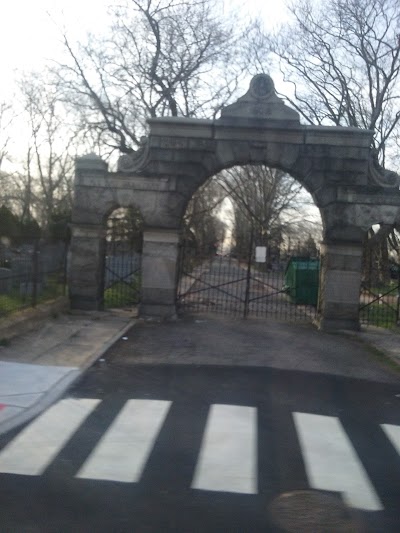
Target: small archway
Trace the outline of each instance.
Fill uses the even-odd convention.
[[[188,201],[199,187],[211,176],[234,165],[261,164],[287,172],[301,183],[310,193],[321,214],[323,229],[318,317],[320,327],[324,329],[359,329],[359,306],[363,241],[365,232],[374,223],[392,224],[400,215],[399,176],[380,167],[370,151],[373,132],[354,128],[301,125],[298,113],[289,107],[276,95],[272,79],[263,73],[254,77],[247,93],[236,102],[222,109],[220,119],[208,120],[171,117],[149,119],[149,136],[135,154],[121,156],[117,173],[109,173],[104,162],[96,156],[91,155],[77,160],[71,246],[70,283],[71,305],[78,308],[99,309],[102,304],[102,276],[100,266],[104,243],[103,215],[116,205],[124,207],[134,205],[140,208],[144,219],[141,314],[168,318],[175,315],[178,254],[182,219]]]
[[[138,306],[140,302],[141,286],[141,260],[143,245],[143,218],[139,209],[133,207],[123,208],[116,209],[110,213],[106,220],[106,224],[104,268],[104,282],[103,305],[105,309],[109,308]]]

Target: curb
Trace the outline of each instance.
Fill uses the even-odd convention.
[[[386,359],[388,363],[394,365],[394,369],[398,372],[400,372],[400,348],[395,355],[390,349],[375,341],[369,337],[364,336],[365,333],[369,333],[362,330],[360,331],[344,330],[340,330],[336,332],[346,337],[351,338],[356,340],[363,345],[373,351],[381,353],[379,354]]]
[[[88,370],[98,359],[102,357],[107,350],[121,337],[130,329],[136,324],[137,320],[136,318],[131,320],[121,329],[107,341],[103,345],[100,350],[87,359],[84,364],[80,368],[80,373],[82,374]]]
[[[26,308],[8,316],[0,318],[0,339],[4,339],[9,340],[18,335],[26,333],[35,329],[54,313],[61,313],[69,309],[69,303],[67,298],[63,296],[52,301],[40,304],[39,304],[34,308]]]
[[[71,368],[71,371],[63,377],[49,389],[32,405],[26,409],[0,424],[0,435],[1,435],[27,422],[39,414],[64,395],[66,391],[82,378],[83,374],[123,335],[136,324],[137,319],[131,320],[108,340],[102,346],[99,351],[89,357],[81,367]]]

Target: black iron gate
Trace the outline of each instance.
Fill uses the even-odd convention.
[[[360,303],[360,323],[367,326],[375,326],[389,328],[396,326],[400,326],[400,264],[394,261],[389,261],[384,269],[377,264],[369,264],[364,270],[361,286]]]
[[[312,321],[315,317],[318,297],[319,271],[319,261],[306,258],[292,258],[292,261],[255,262],[254,250],[248,257],[241,258],[230,255],[210,255],[206,257],[200,255],[193,249],[183,246],[181,250],[178,292],[178,311],[193,313],[214,313],[248,317],[272,317],[284,320]]]
[[[126,307],[139,304],[140,300],[141,278],[141,253],[137,252],[138,246],[137,240],[133,239],[130,231],[120,218],[108,220],[104,269],[104,308],[121,307]]]

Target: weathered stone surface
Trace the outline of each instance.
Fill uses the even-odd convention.
[[[70,250],[70,258],[68,270],[68,282],[72,307],[80,309],[87,309],[98,310],[103,308],[104,270],[105,249],[104,228],[100,226],[93,227],[74,225],[72,228],[72,238]]]
[[[348,271],[343,268],[340,270],[330,270],[326,273],[324,298],[327,303],[335,303],[352,304],[356,301],[357,303],[359,299],[361,276],[360,272],[356,272]]]
[[[294,110],[284,104],[283,100],[277,97],[273,81],[271,77],[265,74],[258,74],[252,80],[248,92],[234,103],[223,108],[221,112],[221,120],[236,119],[257,120],[265,118],[271,121],[283,121],[288,124],[293,123],[299,123],[299,114]]]
[[[305,134],[305,144],[309,146],[318,145],[329,145],[329,147],[336,147],[338,146],[346,148],[351,147],[369,148],[370,146],[373,135],[372,131],[351,127],[327,126],[304,126]]]
[[[108,164],[104,162],[96,153],[91,153],[86,155],[76,158],[75,166],[78,176],[81,171],[86,172],[94,172],[92,173],[98,172],[102,173],[108,170]]]
[[[359,329],[359,299],[361,279],[361,269],[362,243],[343,243],[329,244],[325,243],[321,245],[320,289],[319,294],[319,327],[324,330],[344,328],[349,329]]]
[[[172,143],[177,142],[171,139],[182,137],[189,138],[211,139],[213,136],[213,128],[214,124],[212,120],[200,119],[195,119],[180,117],[164,117],[160,118],[154,118],[148,119],[152,134],[156,136],[164,136],[170,139]],[[173,144],[172,148],[176,148],[177,146]]]
[[[371,152],[369,159],[369,163],[368,167],[369,171],[369,177],[371,182],[376,184],[380,187],[392,189],[399,190],[400,184],[400,175],[395,172],[386,169],[381,166],[378,160],[378,156],[375,152]]]
[[[277,97],[273,82],[269,76],[262,74],[252,79],[248,92],[235,103],[224,108],[219,119],[201,120],[178,117],[153,118],[149,120],[149,138],[143,138],[138,151],[120,158],[117,173],[108,173],[106,163],[94,154],[77,158],[70,266],[69,270],[72,307],[101,309],[102,299],[105,219],[115,208],[133,206],[141,211],[146,226],[143,261],[143,312],[170,316],[174,315],[178,232],[186,205],[193,194],[210,176],[234,165],[263,164],[284,170],[300,181],[312,195],[322,217],[326,247],[322,255],[321,283],[319,311],[322,327],[357,327],[360,260],[358,253],[365,231],[374,224],[391,224],[400,219],[400,197],[398,175],[382,170],[370,150],[372,132],[355,128],[300,125],[298,114]],[[347,252],[340,250],[340,246],[347,246]]]
[[[178,249],[179,239],[179,232],[156,228],[152,228],[144,231],[143,238],[142,269],[142,281],[141,312],[148,315],[151,308],[153,312],[156,307],[163,317],[171,316],[171,309],[175,315],[175,311]]]

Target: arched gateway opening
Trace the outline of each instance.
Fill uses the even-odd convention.
[[[102,304],[101,280],[104,232],[101,220],[115,203],[121,206],[133,205],[140,208],[144,222],[143,240],[141,314],[162,317],[175,316],[178,275],[178,261],[182,218],[189,200],[198,188],[212,176],[236,165],[264,165],[289,173],[308,190],[321,214],[323,229],[323,240],[320,250],[321,257],[320,286],[318,300],[318,322],[322,329],[358,328],[363,239],[366,231],[375,223],[392,224],[399,215],[400,201],[398,176],[379,167],[371,154],[372,132],[355,128],[308,126],[300,124],[299,115],[276,96],[272,79],[263,73],[254,77],[246,94],[233,104],[223,108],[220,119],[204,120],[171,117],[149,119],[150,134],[135,155],[125,155],[120,158],[118,173],[109,173],[103,160],[92,155],[77,159],[69,281],[71,302],[74,308],[99,309]]]
[[[107,218],[106,225],[104,268],[104,281],[103,304],[105,309],[117,307],[130,307],[138,305],[140,301],[141,275],[141,257],[143,245],[143,218],[139,210],[132,207],[127,208],[118,208],[112,211]]]
[[[318,300],[319,272],[319,245],[322,228],[318,210],[313,208],[313,199],[298,182],[284,171],[261,165],[233,166],[210,179],[195,194],[189,203],[184,217],[180,251],[178,277],[177,310],[179,314],[209,313],[243,317],[265,317],[293,321],[311,321],[315,319]]]

